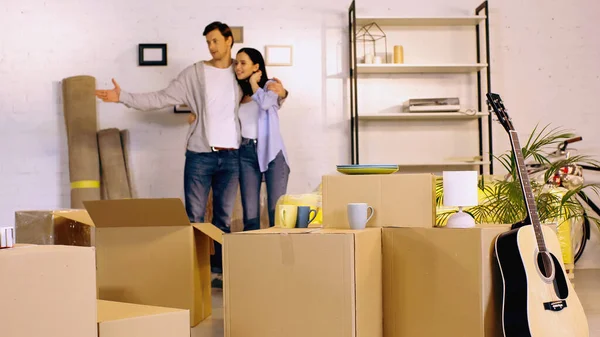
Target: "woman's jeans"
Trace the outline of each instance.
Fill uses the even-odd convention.
[[[260,229],[260,192],[263,175],[260,171],[257,155],[257,148],[256,141],[251,139],[243,138],[239,151],[240,172],[240,187],[243,212],[244,231]],[[269,163],[268,169],[264,174],[267,190],[267,197],[269,220],[269,226],[274,226],[274,220],[276,204],[279,198],[286,193],[290,170],[281,151],[280,151],[274,160]]]

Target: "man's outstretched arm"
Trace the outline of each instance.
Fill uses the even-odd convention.
[[[146,93],[130,93],[122,90],[116,81],[112,79],[114,85],[114,89],[104,90],[96,90],[96,96],[106,102],[120,102],[131,108],[134,108],[140,110],[152,110],[182,104],[186,104],[186,94],[185,87],[180,77],[171,81],[167,88],[158,91]]]

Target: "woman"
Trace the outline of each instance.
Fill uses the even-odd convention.
[[[286,193],[290,170],[287,155],[279,127],[278,111],[280,107],[279,96],[274,92],[267,89],[268,84],[274,80],[268,80],[264,59],[258,50],[251,48],[243,48],[236,54],[236,61],[235,70],[238,82],[243,92],[243,96],[239,108],[239,117],[241,125],[242,141],[239,151],[240,165],[240,187],[243,210],[244,230],[254,230],[260,228],[260,189],[264,174],[266,182],[269,219],[270,226],[274,226],[275,207],[279,198]]]

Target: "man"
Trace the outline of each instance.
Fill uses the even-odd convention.
[[[186,211],[191,222],[203,222],[209,192],[211,187],[213,191],[213,224],[225,232],[230,232],[231,218],[238,188],[239,166],[238,150],[241,140],[240,124],[238,118],[238,108],[241,97],[241,90],[236,81],[231,50],[234,42],[231,29],[225,24],[217,21],[207,25],[203,33],[213,59],[198,62],[186,68],[164,89],[155,92],[135,94],[122,90],[113,78],[114,89],[108,90],[96,90],[96,96],[106,102],[120,102],[131,108],[142,110],[152,110],[182,104],[188,105],[197,117],[190,124],[187,136],[187,146],[184,173],[184,186]],[[213,272],[221,274],[222,258],[220,244],[216,244],[216,253],[211,260]],[[288,95],[278,79],[275,84],[267,88],[279,94],[281,100]]]

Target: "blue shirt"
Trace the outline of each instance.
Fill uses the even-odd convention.
[[[260,88],[252,95],[252,99],[257,102],[259,110],[258,120],[257,154],[260,171],[263,172],[267,171],[269,163],[274,160],[278,153],[281,151],[289,167],[289,162],[286,151],[280,131],[278,112],[280,107],[279,102],[279,96],[273,91],[266,90],[266,86],[273,80],[269,80],[265,85],[265,89]]]

